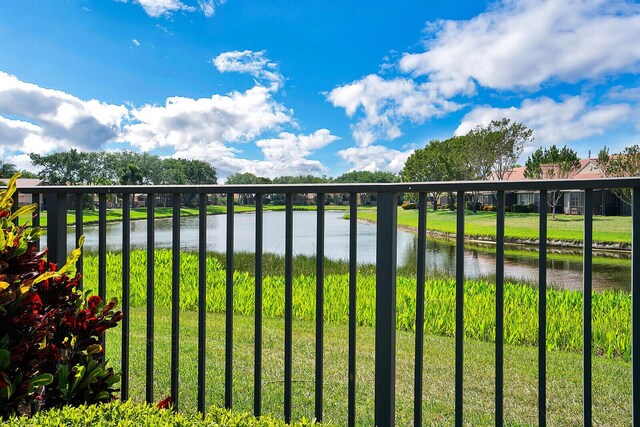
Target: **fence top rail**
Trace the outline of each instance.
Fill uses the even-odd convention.
[[[173,193],[186,194],[220,194],[231,193],[235,194],[250,193],[264,194],[279,193],[370,193],[393,192],[456,192],[460,191],[469,192],[488,192],[502,190],[510,191],[569,190],[631,188],[640,188],[640,177],[625,177],[623,178],[535,180],[503,181],[460,181],[385,183],[360,183],[346,184],[342,183],[322,184],[273,184],[239,185],[120,185],[98,186],[33,186],[19,188],[19,192],[30,194],[75,194],[79,193],[90,194],[169,194]]]

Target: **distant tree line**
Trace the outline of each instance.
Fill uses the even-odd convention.
[[[54,185],[108,185],[119,184],[126,185],[147,184],[151,185],[174,184],[217,184],[217,175],[215,167],[205,161],[184,159],[164,158],[147,153],[137,153],[129,151],[117,152],[83,152],[73,149],[66,152],[55,153],[47,155],[31,154],[30,158],[33,165],[39,168],[38,177],[47,182]]]
[[[255,184],[307,184],[330,183],[391,183],[400,181],[400,176],[391,172],[381,171],[352,171],[343,174],[335,178],[323,176],[321,177],[310,175],[284,176],[277,177],[272,179],[264,177],[257,176],[251,173],[236,173],[229,176],[225,183],[232,185]]]

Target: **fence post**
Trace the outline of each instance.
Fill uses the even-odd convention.
[[[67,215],[67,202],[65,194],[51,194],[49,197],[48,210],[47,214],[48,218],[47,225],[47,244],[48,250],[47,261],[56,263],[61,267],[66,261]]]
[[[395,425],[395,366],[396,344],[396,269],[397,247],[397,194],[389,192],[378,193],[377,204],[377,228],[376,277],[376,313],[375,366],[375,425],[379,427],[386,427]]]

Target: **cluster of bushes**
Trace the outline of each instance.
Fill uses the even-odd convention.
[[[268,427],[282,427],[286,425],[283,421],[267,416],[263,416],[258,419],[247,413],[233,413],[225,409],[213,408],[204,417],[199,414],[188,414],[174,413],[170,410],[158,408],[152,405],[127,402],[123,403],[115,401],[111,403],[91,406],[67,407],[39,412],[30,418],[24,417],[12,417],[4,424],[10,427],[50,427],[67,426],[86,427],[141,426],[150,426],[163,427],[177,426],[190,427],[201,426]],[[293,427],[310,427],[320,425],[313,421],[303,420],[289,425]]]
[[[534,212],[534,206],[533,204],[529,204],[527,205],[513,205],[511,208],[511,212],[518,213],[530,213]]]
[[[106,304],[97,296],[84,295],[78,289],[80,277],[77,273],[75,264],[80,255],[80,249],[74,250],[67,264],[60,268],[44,259],[47,251],[37,251],[33,242],[40,236],[40,230],[26,224],[19,226],[13,222],[22,215],[29,215],[37,209],[36,205],[25,206],[11,213],[18,175],[10,180],[6,189],[0,193],[0,418],[5,419],[13,415],[29,415],[33,406],[44,409],[88,403],[109,402],[115,398],[120,377],[104,360],[104,353],[101,344],[105,330],[116,326],[123,314],[115,309],[115,299]]]

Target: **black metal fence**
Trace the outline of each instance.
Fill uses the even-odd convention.
[[[317,195],[316,313],[322,313],[324,304],[324,202],[326,195],[338,193],[349,194],[350,206],[348,385],[348,426],[356,425],[356,316],[357,194],[376,193],[377,199],[375,374],[375,423],[378,427],[395,425],[397,194],[402,193],[418,193],[419,210],[416,293],[416,325],[424,325],[424,309],[427,194],[431,192],[457,192],[455,355],[455,425],[463,426],[464,266],[463,262],[465,195],[477,191],[497,194],[496,248],[495,425],[503,426],[504,342],[504,249],[505,191],[540,191],[540,200],[546,200],[548,190],[584,190],[584,295],[583,422],[586,427],[592,425],[592,328],[591,323],[592,267],[593,191],[602,189],[633,188],[632,216],[632,413],[634,425],[640,425],[640,358],[636,357],[640,352],[640,178],[618,178],[614,179],[500,182],[437,182],[433,183],[219,186],[58,186],[21,188],[19,192],[31,194],[35,203],[43,193],[47,199],[49,261],[64,262],[66,255],[67,214],[70,198],[74,201],[76,239],[83,234],[83,195],[97,195],[99,215],[98,282],[99,296],[106,297],[106,247],[107,194],[116,194],[122,197],[123,246],[122,251],[122,369],[121,398],[129,399],[130,209],[133,194],[147,195],[147,288],[146,401],[154,402],[154,196],[170,194],[173,203],[171,370],[171,392],[176,410],[181,402],[178,393],[179,370],[180,230],[181,195],[199,195],[199,267],[197,408],[203,412],[205,408],[206,311],[206,220],[208,195],[227,195],[225,382],[225,407],[232,408],[233,336],[234,194],[255,194],[256,208],[254,414],[261,415],[262,361],[262,286],[263,194],[285,194],[285,246],[284,417],[287,422],[291,419],[292,368],[293,194],[312,193]],[[539,426],[546,426],[546,297],[547,211],[542,209],[539,216],[539,310],[538,401]],[[315,418],[323,419],[323,316],[316,316],[315,379]],[[414,397],[414,425],[422,425],[423,328],[416,327]],[[33,224],[38,226],[40,221],[37,215]],[[82,272],[82,257],[77,266]]]

